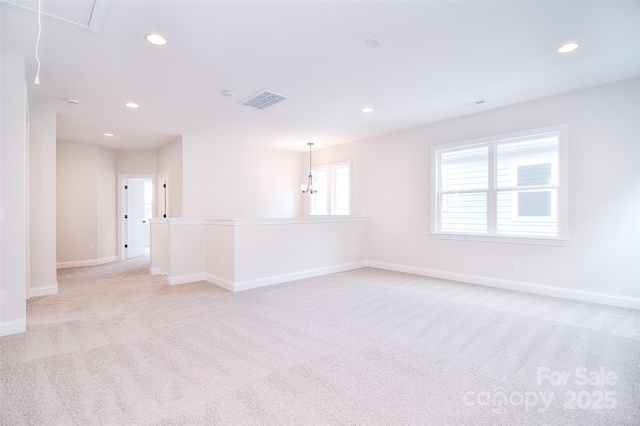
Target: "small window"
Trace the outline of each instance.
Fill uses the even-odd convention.
[[[460,236],[482,237],[486,240],[499,241],[503,238],[566,239],[566,205],[567,201],[566,172],[566,125],[553,127],[432,147],[432,177],[434,185],[432,193],[433,218],[432,223],[432,235],[437,237]]]
[[[519,220],[529,218],[553,218],[553,213],[555,209],[552,202],[553,194],[553,190],[539,191],[534,190],[532,191],[523,190],[515,193],[514,203],[516,207],[513,208],[514,215],[514,219]],[[552,177],[552,162],[535,164],[521,165],[516,165],[517,187],[538,186],[551,185],[553,180]]]
[[[310,196],[310,215],[350,215],[351,193],[351,161],[322,165],[312,168],[314,187],[318,191]]]

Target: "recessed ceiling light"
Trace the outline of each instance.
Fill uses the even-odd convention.
[[[130,108],[138,108],[139,106],[139,105],[133,102],[128,102],[124,105]]]
[[[579,46],[579,44],[575,42],[568,42],[559,47],[556,51],[559,53],[567,53],[576,50]]]
[[[373,109],[369,107],[366,107],[361,110],[364,113],[370,113],[374,110]]]
[[[112,133],[104,133],[104,136],[112,137],[115,135]]]
[[[146,34],[145,39],[150,43],[156,45],[162,46],[167,44],[167,42],[166,38],[159,34],[155,33],[152,33],[147,35]]]
[[[375,48],[380,46],[382,42],[380,39],[376,38],[370,38],[365,41],[365,45],[370,48]]]

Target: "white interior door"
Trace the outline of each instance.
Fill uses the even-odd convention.
[[[125,243],[125,256],[127,259],[144,255],[145,253],[145,201],[144,180],[133,179],[129,179],[125,188],[126,195],[125,222],[126,229],[125,233],[127,241]]]

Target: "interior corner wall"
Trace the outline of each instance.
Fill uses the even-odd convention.
[[[467,116],[366,140],[314,151],[314,163],[319,164],[352,159],[352,215],[369,217],[368,252],[370,261],[500,280],[529,283],[636,298],[640,295],[640,81],[636,79],[579,91]],[[568,124],[569,245],[565,247],[433,239],[430,235],[430,190],[431,186],[430,153],[431,146],[559,124]],[[510,270],[510,260],[518,260],[519,270]],[[299,155],[299,165],[309,160],[306,155]]]
[[[0,289],[5,295],[5,304],[0,306],[0,336],[26,331],[26,288],[27,284],[26,267],[27,246],[26,229],[27,213],[26,209],[27,201],[26,175],[27,171],[27,105],[24,57],[1,53],[0,58],[0,206],[4,213],[4,218],[0,223]]]
[[[220,218],[277,218],[298,217],[300,213],[300,154],[223,142],[217,142],[204,135],[184,135],[183,140],[183,211],[185,217]]]
[[[52,106],[40,105],[30,107],[30,143],[29,147],[30,155],[29,179],[30,243],[30,290],[41,296],[43,292],[54,295],[57,291],[56,254],[56,188],[56,142],[57,108]]]
[[[183,145],[182,136],[176,140],[158,149],[157,154],[157,173],[167,172],[169,184],[168,187],[168,217],[183,217]]]
[[[96,253],[98,261],[105,261],[117,256],[117,178],[116,174],[117,154],[114,150],[108,148],[97,146],[97,166],[96,170],[97,198],[97,215],[96,220],[97,232]]]
[[[57,145],[57,189],[56,204],[57,226],[57,263],[89,261],[97,259],[97,198],[97,146],[93,145],[58,140]]]

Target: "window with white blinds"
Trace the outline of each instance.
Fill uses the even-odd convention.
[[[350,215],[351,193],[351,161],[321,165],[312,168],[314,188],[318,191],[310,196],[310,215]]]
[[[503,241],[507,239],[516,239],[530,243],[536,239],[544,243],[553,240],[566,240],[566,205],[567,201],[566,172],[566,125],[546,128],[432,147],[432,179],[433,183],[432,200],[432,235],[437,237],[456,236]]]

